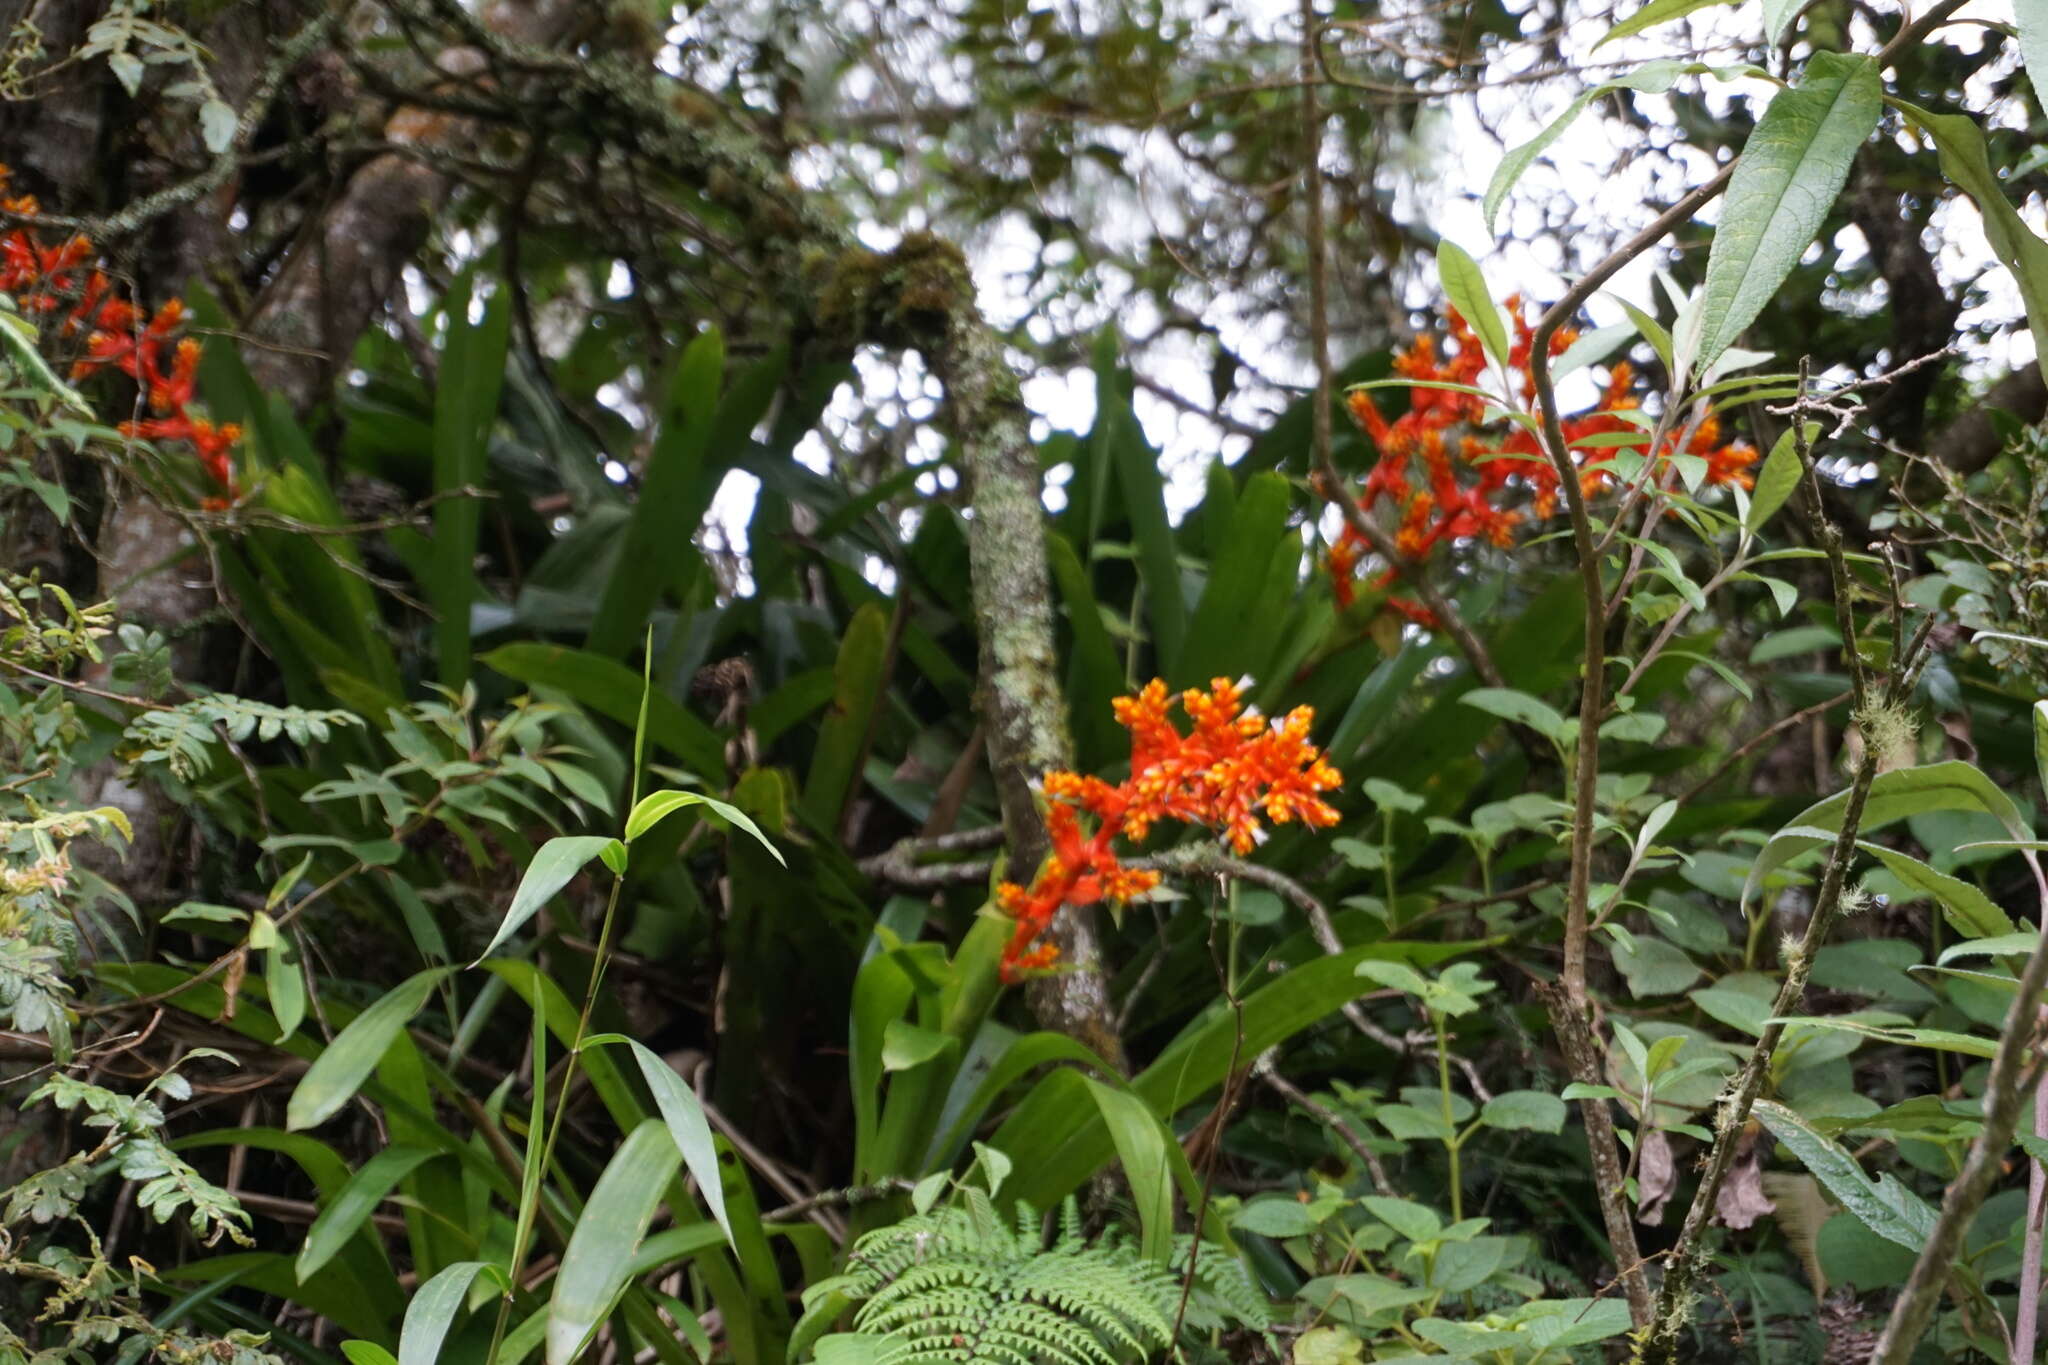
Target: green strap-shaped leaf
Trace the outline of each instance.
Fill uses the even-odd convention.
[[[301,1283],[320,1271],[362,1227],[377,1206],[403,1177],[437,1153],[427,1148],[395,1145],[376,1154],[359,1169],[321,1211],[310,1227],[296,1262],[296,1270]]]
[[[855,612],[842,637],[834,668],[835,685],[833,700],[822,723],[801,798],[802,809],[819,829],[830,832],[838,827],[844,806],[854,793],[887,679],[885,671],[889,660],[889,618],[881,606],[871,602]]]
[[[605,836],[566,836],[552,839],[542,846],[528,865],[508,909],[492,939],[473,965],[489,957],[588,864],[615,841]]]
[[[1166,1149],[1171,1139],[1161,1122],[1135,1094],[1086,1077],[1086,1085],[1110,1133],[1134,1199],[1140,1222],[1142,1255],[1164,1265],[1172,1250],[1174,1195],[1172,1174]]]
[[[453,969],[441,967],[420,972],[392,989],[351,1021],[313,1062],[291,1096],[287,1108],[287,1129],[294,1131],[312,1127],[332,1116],[355,1094],[429,996],[436,984]]]
[[[1923,1247],[1935,1227],[1935,1210],[1888,1174],[1873,1183],[1850,1154],[1814,1128],[1793,1111],[1772,1101],[1758,1100],[1752,1112],[1854,1216],[1875,1234],[1916,1251]]]
[[[1802,474],[1796,443],[1797,428],[1789,428],[1775,441],[1758,474],[1744,525],[1750,532],[1759,529],[1788,499]],[[1819,423],[1807,423],[1808,442],[1819,432]]]
[[[2012,207],[1990,162],[1983,134],[1975,122],[1964,115],[1936,115],[1902,100],[1890,102],[1935,142],[1943,174],[1972,198],[1978,207],[1987,236],[2000,262],[2012,271],[2021,294],[2029,326],[2036,341],[2037,362],[2048,377],[2048,346],[2041,343],[2048,335],[2048,246]],[[2038,84],[2047,79],[2039,66],[2030,66],[2030,75]],[[2032,0],[2038,12],[2040,0]]]
[[[651,1118],[630,1132],[600,1176],[564,1250],[549,1307],[545,1339],[547,1365],[571,1365],[596,1327],[607,1317],[629,1277],[633,1259],[681,1159],[665,1124]]]
[[[488,437],[496,419],[504,375],[510,324],[509,291],[501,287],[483,307],[481,320],[473,324],[469,317],[475,275],[464,275],[447,297],[448,330],[435,397],[432,436],[435,490],[433,549],[427,587],[437,616],[436,638],[440,679],[445,686],[460,687],[472,673],[470,608],[480,595],[474,570],[481,516],[481,502],[456,490],[484,483],[488,468]]]
[[[1704,372],[1763,310],[1809,246],[1841,189],[1857,150],[1875,128],[1883,103],[1878,68],[1873,58],[1819,51],[1810,60],[1797,87],[1777,93],[1759,121],[1737,163],[1710,252],[1704,284],[1699,348],[1693,366]]]

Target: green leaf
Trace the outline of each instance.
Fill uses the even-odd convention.
[[[1139,1217],[1141,1253],[1148,1259],[1164,1265],[1173,1247],[1173,1182],[1166,1149],[1172,1137],[1139,1096],[1090,1077],[1084,1080],[1110,1135],[1134,1199]]]
[[[2012,933],[2013,923],[2009,916],[1975,885],[1936,870],[1917,858],[1872,842],[1859,841],[1858,847],[1878,858],[1888,870],[1904,884],[1935,899],[1957,930],[1973,940]]]
[[[307,991],[296,944],[289,937],[278,940],[266,950],[264,972],[266,993],[279,1030],[278,1041],[282,1042],[297,1031],[305,1016],[307,1005]]]
[[[2048,700],[2036,701],[2032,709],[2035,755],[2037,763],[2037,773],[2044,789],[2048,791]],[[2043,77],[2044,84],[2048,84],[2048,77]]]
[[[1876,127],[1882,107],[1882,88],[1875,59],[1821,51],[1812,55],[1797,87],[1777,93],[1756,125],[1736,165],[1710,251],[1703,289],[1700,348],[1693,364],[1704,372],[1763,311],[1815,236],[1842,187],[1858,149]]]
[[[1638,934],[1629,942],[1616,943],[1612,952],[1615,964],[1628,981],[1631,995],[1639,999],[1653,996],[1674,995],[1688,989],[1701,975],[1701,968],[1680,949],[1660,939]]]
[[[1535,161],[1599,96],[1625,88],[1659,95],[1670,90],[1681,75],[1708,70],[1705,66],[1665,59],[1648,62],[1636,70],[1584,91],[1557,117],[1529,141],[1508,151],[1489,182],[1482,207],[1488,233],[1493,233],[1499,209],[1515,183]],[[1553,372],[1558,377],[1577,366],[1570,365],[1577,342],[1560,359]],[[1600,329],[1625,337],[1625,329]]]
[[[425,1002],[434,988],[453,969],[439,966],[413,975],[374,1002],[345,1027],[311,1064],[287,1103],[287,1128],[294,1132],[323,1123],[351,1099]]]
[[[538,850],[526,868],[510,905],[493,938],[472,965],[477,965],[490,956],[578,874],[587,863],[615,841],[606,836],[564,836],[551,839]]]
[[[611,1312],[632,1271],[633,1260],[682,1158],[663,1121],[648,1119],[629,1133],[605,1168],[577,1220],[562,1258],[549,1305],[545,1340],[547,1365],[572,1365],[592,1333]]]
[[[474,573],[481,517],[479,497],[458,490],[483,485],[488,473],[488,437],[497,416],[509,338],[509,289],[501,284],[482,310],[482,319],[473,325],[469,317],[476,272],[465,272],[449,292],[444,309],[448,329],[437,380],[432,433],[435,492],[432,549],[425,585],[438,619],[436,630],[439,677],[444,686],[460,687],[471,674],[471,606],[483,595]]]
[[[462,1261],[447,1266],[420,1287],[407,1307],[401,1329],[397,1365],[439,1365],[442,1347],[454,1318],[465,1306],[471,1285],[479,1274],[487,1274],[502,1285],[505,1276],[497,1266],[481,1261]]]
[[[1384,1196],[1365,1196],[1358,1201],[1365,1209],[1411,1242],[1422,1242],[1436,1238],[1444,1226],[1434,1210],[1409,1200]]]
[[[1782,1016],[1771,1021],[1786,1025],[1852,1034],[1888,1043],[1922,1047],[1988,1059],[1995,1056],[1998,1041],[1944,1030],[1881,1025],[1853,1019],[1821,1016]]]
[[[1819,1132],[1793,1111],[1772,1101],[1757,1100],[1752,1113],[1864,1226],[1879,1236],[1916,1251],[1925,1246],[1935,1227],[1935,1210],[1888,1174],[1873,1183],[1849,1153]]]
[[[1480,1118],[1487,1126],[1500,1129],[1538,1131],[1553,1134],[1561,1133],[1567,1114],[1567,1106],[1561,1098],[1542,1091],[1519,1090],[1500,1093],[1483,1105]]]
[[[341,1351],[351,1365],[398,1365],[387,1349],[371,1341],[356,1339],[341,1342]]]
[[[430,1149],[395,1145],[376,1154],[351,1176],[347,1184],[324,1206],[309,1228],[295,1264],[296,1274],[302,1283],[323,1268],[359,1230],[393,1187],[416,1167],[437,1154]]]
[[[629,1048],[674,1143],[718,1226],[722,1229],[729,1244],[735,1244],[728,1215],[715,1140],[701,1102],[664,1058],[639,1042],[616,1035],[602,1036],[602,1042],[624,1042]]]
[[[1737,0],[1652,0],[1628,19],[1610,29],[1594,46],[1595,50],[1607,43],[1639,33],[1658,24],[1673,20],[1710,6],[1732,4]]]
[[[924,1064],[940,1054],[951,1040],[942,1032],[913,1025],[907,1019],[890,1019],[883,1030],[882,1063],[884,1072],[906,1071]]]
[[[2014,275],[2036,345],[2036,363],[2048,377],[2048,297],[2048,242],[2044,242],[2011,206],[2000,179],[1992,167],[1983,134],[1975,122],[1964,115],[1936,115],[1905,102],[1895,99],[1890,102],[1935,142],[1943,174],[1972,198],[1978,208],[1986,235],[1999,259]],[[2048,82],[2037,67],[2030,66],[2029,75],[2038,90]],[[2040,0],[2021,0],[2022,5],[2038,5]],[[2039,33],[2038,10],[2032,31]]]
[[[1750,532],[1759,529],[1783,505],[1797,485],[1803,473],[1797,453],[1795,428],[1788,428],[1774,444],[1759,471],[1744,525]],[[1819,423],[1807,423],[1808,444],[1819,434]]]
[[[10,306],[0,308],[0,344],[10,357],[15,368],[28,383],[48,393],[64,406],[89,419],[93,416],[92,410],[79,393],[60,378],[41,353],[37,328]]]
[[[834,668],[835,688],[833,700],[820,728],[801,798],[803,810],[820,830],[837,830],[843,809],[852,794],[869,746],[883,687],[889,651],[889,617],[879,604],[869,603],[854,613],[842,636]]]
[[[1873,779],[1859,828],[1866,832],[1921,812],[1937,810],[1979,811],[1996,817],[2019,840],[2032,837],[2010,797],[1977,768],[1959,760],[1883,772]],[[1753,863],[1738,900],[1746,914],[1748,903],[1767,876],[1795,858],[1833,840],[1845,813],[1849,794],[1845,790],[1814,804],[1769,839]]]
[[[1764,38],[1767,45],[1774,46],[1778,45],[1785,28],[1796,17],[1805,0],[1764,0],[1763,11]]]
[[[1484,687],[1468,691],[1458,698],[1459,702],[1507,720],[1526,725],[1554,739],[1559,739],[1572,731],[1573,727],[1561,713],[1541,700],[1524,692],[1511,689]]]
[[[507,644],[478,657],[483,664],[515,681],[559,689],[581,704],[626,726],[635,725],[646,697],[648,739],[682,761],[690,771],[704,777],[724,773],[724,745],[712,729],[661,691],[645,692],[642,674],[609,658],[583,651],[534,643]]]
[[[2030,82],[2034,87],[2037,106],[2048,112],[2048,0],[2015,0],[2014,11],[2022,61]]]
[[[1144,593],[1145,614],[1155,645],[1157,671],[1164,676],[1175,676],[1189,626],[1187,605],[1181,577],[1177,541],[1167,512],[1157,455],[1146,440],[1131,407],[1126,384],[1116,366],[1116,351],[1106,348],[1098,352],[1097,385],[1096,458],[1113,470],[1131,526]]]
[[[752,836],[780,863],[787,867],[786,860],[774,844],[745,812],[726,802],[699,793],[670,789],[648,794],[637,803],[627,819],[625,840],[628,844],[641,837],[675,811],[689,806],[702,806]]]
[[[1503,367],[1507,366],[1509,351],[1508,334],[1499,309],[1492,300],[1481,269],[1472,257],[1447,237],[1440,242],[1437,258],[1441,284],[1447,300],[1465,319],[1494,363]]]

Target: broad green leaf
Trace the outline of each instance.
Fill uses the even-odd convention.
[[[748,814],[729,803],[699,793],[670,789],[649,794],[638,802],[628,817],[624,839],[629,844],[641,837],[675,811],[689,806],[701,806],[748,833],[786,867],[786,859]]]
[[[463,1261],[447,1266],[418,1289],[406,1310],[401,1330],[397,1365],[439,1365],[442,1347],[454,1319],[465,1306],[471,1285],[479,1274],[487,1274],[503,1286],[504,1274],[497,1266],[480,1261]]]
[[[550,840],[538,850],[528,865],[507,911],[491,941],[471,966],[477,965],[490,956],[581,871],[583,867],[614,841],[606,836],[562,836]]]
[[[1482,1108],[1480,1118],[1487,1126],[1500,1129],[1537,1131],[1554,1134],[1560,1133],[1567,1118],[1567,1106],[1561,1098],[1543,1091],[1522,1090],[1504,1092],[1487,1101]]]
[[[418,1147],[392,1146],[372,1156],[318,1214],[307,1233],[294,1267],[301,1282],[319,1272],[363,1226],[373,1211],[404,1176],[437,1153]]]
[[[1486,687],[1474,689],[1457,698],[1461,703],[1505,719],[1523,724],[1554,739],[1561,739],[1571,732],[1571,725],[1561,713],[1541,700],[1526,693],[1511,689]]]
[[[1882,87],[1874,58],[1821,51],[1811,57],[1797,87],[1777,93],[1752,132],[1733,174],[1706,268],[1697,368],[1709,368],[1765,308],[1812,241],[1843,186],[1857,150],[1875,129],[1882,107]]]
[[[1991,165],[1983,133],[1974,121],[1965,115],[1936,115],[1898,99],[1890,102],[1935,142],[1943,174],[1972,198],[1978,208],[1987,237],[2001,263],[2013,272],[2036,345],[2036,363],[2048,377],[2048,319],[2048,243],[2033,231],[2008,201],[2001,179]],[[2028,71],[2038,90],[2046,82],[2037,67]],[[2022,5],[2038,5],[2040,0],[2021,0]]]
[[[426,1001],[436,985],[453,970],[440,966],[415,974],[378,999],[345,1027],[311,1064],[287,1104],[287,1128],[295,1132],[324,1122],[352,1098]]]
[[[1861,1223],[1879,1236],[1917,1251],[1924,1246],[1935,1228],[1935,1210],[1888,1174],[1873,1182],[1849,1153],[1817,1130],[1798,1114],[1774,1101],[1757,1100],[1753,1110],[1756,1117]]]
[[[1383,1196],[1367,1196],[1358,1201],[1365,1209],[1409,1241],[1420,1242],[1436,1238],[1444,1226],[1435,1211],[1424,1205],[1405,1199]]]
[[[942,1032],[913,1025],[906,1019],[891,1019],[884,1028],[882,1058],[884,1072],[909,1070],[922,1065],[940,1054],[951,1040]]]
[[[371,1341],[356,1339],[341,1343],[341,1351],[351,1365],[398,1365],[387,1349]]]
[[[1108,1130],[1136,1204],[1140,1225],[1140,1249],[1146,1258],[1163,1265],[1171,1254],[1174,1235],[1173,1218],[1174,1200],[1173,1181],[1166,1150],[1171,1136],[1138,1095],[1091,1078],[1084,1080]]]
[[[1463,316],[1494,363],[1503,367],[1507,366],[1509,351],[1508,334],[1499,309],[1492,299],[1480,268],[1472,257],[1447,237],[1440,242],[1437,259],[1442,288],[1451,305]]]
[[[1873,779],[1859,827],[1864,833],[1924,811],[1943,810],[1979,811],[1994,816],[2021,840],[2032,836],[2010,797],[1977,768],[1959,760],[1883,772]],[[1739,897],[1744,910],[1766,877],[1795,858],[1834,839],[1845,813],[1849,795],[1845,790],[1814,804],[1769,839],[1754,861]]]
[[[635,1254],[681,1161],[680,1154],[664,1123],[650,1118],[629,1132],[599,1178],[576,1223],[562,1257],[549,1304],[545,1340],[546,1365],[572,1365],[592,1333],[609,1314],[629,1278]]]
[[[266,992],[279,1029],[278,1041],[292,1036],[303,1021],[307,1006],[307,990],[295,940],[287,936],[278,938],[266,951],[264,972]]]
[[[1786,28],[1802,8],[1804,0],[1763,0],[1763,22],[1764,38],[1767,45],[1777,47]]]
[[[1761,528],[1792,494],[1803,472],[1797,454],[1795,429],[1789,427],[1774,444],[1759,471],[1744,524],[1751,532]],[[1818,436],[1819,423],[1807,423],[1808,442]]]

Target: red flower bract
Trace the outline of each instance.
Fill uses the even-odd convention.
[[[1338,813],[1320,795],[1340,785],[1340,775],[1308,738],[1314,711],[1305,705],[1273,721],[1245,708],[1240,685],[1216,678],[1208,690],[1188,689],[1177,698],[1190,726],[1183,734],[1170,715],[1174,702],[1163,681],[1154,680],[1137,694],[1114,701],[1116,718],[1131,732],[1131,775],[1121,785],[1065,771],[1047,772],[1042,781],[1051,849],[1029,888],[1008,881],[997,887],[997,905],[1017,923],[1001,959],[1001,976],[1010,983],[1023,972],[1050,967],[1058,958],[1054,945],[1036,943],[1062,906],[1128,900],[1158,885],[1159,873],[1122,866],[1110,844],[1117,835],[1143,840],[1159,820],[1171,820],[1219,830],[1238,853],[1247,853],[1265,836],[1261,820],[1324,827],[1337,823]],[[1083,814],[1093,818],[1092,829],[1083,828]]]
[[[1393,358],[1396,375],[1423,383],[1409,390],[1409,410],[1390,424],[1365,389],[1349,392],[1346,406],[1379,453],[1358,494],[1359,507],[1370,514],[1383,499],[1399,509],[1394,539],[1401,561],[1388,566],[1374,586],[1384,588],[1425,560],[1441,542],[1483,538],[1500,549],[1510,546],[1524,520],[1550,518],[1559,508],[1558,473],[1529,428],[1515,423],[1501,436],[1486,438],[1480,433],[1488,401],[1475,394],[1425,385],[1450,384],[1479,387],[1486,370],[1484,350],[1457,311],[1446,309],[1447,330],[1455,349],[1444,359],[1434,338],[1424,335]],[[1640,431],[1624,414],[1638,408],[1630,365],[1618,361],[1595,409],[1560,422],[1567,447],[1587,468],[1580,473],[1581,486],[1588,495],[1609,489],[1613,481],[1603,464],[1616,454],[1612,445],[1585,445],[1593,438]],[[1655,458],[1666,463],[1675,453],[1701,457],[1707,464],[1706,482],[1751,487],[1757,452],[1744,443],[1723,443],[1718,421],[1710,416],[1699,423],[1681,451],[1668,439]],[[1529,366],[1534,332],[1517,297],[1508,300],[1515,331],[1507,366],[1518,378],[1513,401],[1533,415],[1535,383]],[[1328,552],[1327,565],[1340,606],[1354,601],[1356,571],[1369,546],[1348,523]],[[1384,605],[1408,619],[1428,623],[1425,609],[1391,596]],[[1576,338],[1576,332],[1561,328],[1549,341],[1552,355],[1561,354]]]
[[[167,301],[146,324],[134,303],[114,295],[111,279],[100,269],[80,270],[94,256],[91,240],[78,235],[55,247],[43,247],[26,227],[0,234],[0,286],[25,316],[63,314],[62,335],[85,333],[85,351],[71,366],[70,377],[77,382],[110,367],[130,377],[142,391],[155,418],[120,423],[121,433],[135,438],[189,444],[217,494],[200,500],[209,509],[226,508],[239,495],[231,455],[243,432],[237,424],[216,424],[191,414],[202,347],[197,338],[175,338],[185,313],[181,300]],[[0,197],[0,210],[33,219],[40,209],[33,196]],[[10,172],[0,164],[0,191],[4,191]]]

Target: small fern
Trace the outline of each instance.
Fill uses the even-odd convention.
[[[998,1214],[987,1192],[963,1186],[955,1203],[869,1233],[856,1243],[844,1274],[814,1287],[807,1300],[834,1293],[860,1305],[853,1317],[861,1349],[826,1351],[826,1345],[853,1346],[847,1338],[820,1342],[821,1357],[870,1360],[876,1365],[1109,1365],[1153,1358],[1173,1346],[1183,1280],[1174,1270],[1146,1259],[1114,1230],[1091,1242],[1082,1235],[1078,1211],[1070,1199],[1063,1210],[1058,1235],[1047,1247],[1037,1211],[1021,1206],[1012,1221]],[[1202,1332],[1233,1326],[1268,1327],[1267,1304],[1237,1261],[1209,1246],[1201,1257],[1183,1326]],[[1184,1266],[1193,1241],[1184,1238],[1175,1260]]]

